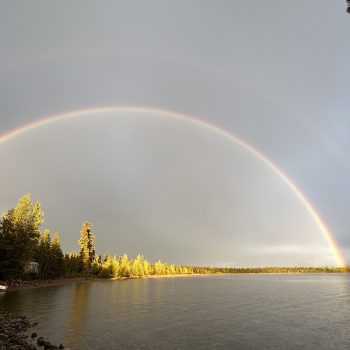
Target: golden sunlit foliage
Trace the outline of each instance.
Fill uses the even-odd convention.
[[[95,237],[92,232],[92,224],[87,221],[85,221],[82,226],[80,233],[81,233],[80,240],[79,238],[78,242],[80,246],[80,270],[83,271],[89,271],[91,267],[91,264],[94,259],[95,255],[95,242],[94,244]]]
[[[39,231],[43,220],[43,212],[39,202],[32,202],[29,193],[20,198],[15,208],[9,209],[0,219],[0,278],[5,278],[23,276],[26,265],[34,261],[39,264],[38,274],[41,278],[65,276],[75,276],[88,275],[103,278],[141,278],[145,276],[156,275],[212,274],[227,273],[233,274],[238,273],[313,273],[350,272],[350,268],[318,267],[271,267],[249,268],[216,267],[184,266],[164,263],[159,261],[152,264],[142,255],[137,255],[134,259],[130,259],[126,254],[120,256],[112,255],[108,252],[103,255],[95,256],[95,237],[92,231],[92,225],[87,220],[83,223],[78,242],[80,246],[80,252],[69,252],[63,255],[60,245],[59,235],[56,231],[51,241],[50,232],[47,228],[44,232]]]

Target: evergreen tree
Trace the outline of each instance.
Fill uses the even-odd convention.
[[[80,254],[76,252],[69,252],[65,254],[63,259],[64,273],[67,275],[77,275],[80,270]]]
[[[39,262],[39,276],[45,278],[49,274],[51,263],[51,244],[50,233],[48,229],[46,229],[40,236],[38,245],[36,249],[36,254],[35,259],[38,264]]]
[[[63,255],[60,244],[59,236],[57,232],[55,232],[55,233],[52,240],[50,252],[51,254],[51,266],[50,275],[54,277],[58,277],[63,275],[64,271],[63,266]]]
[[[95,255],[95,242],[94,244],[95,237],[92,233],[92,226],[89,222],[85,221],[82,226],[81,231],[81,236],[78,242],[80,246],[80,267],[81,271],[88,270],[91,268],[91,264],[94,259]]]
[[[8,210],[3,216],[0,221],[0,276],[5,277],[23,273],[24,268],[29,262],[33,260],[40,235],[40,227],[43,221],[43,212],[39,202],[32,202],[29,193],[20,198],[15,208]]]

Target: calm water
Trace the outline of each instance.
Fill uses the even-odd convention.
[[[350,275],[340,274],[314,275],[233,275],[115,281],[100,281],[89,283],[69,284],[55,287],[17,291],[0,295],[0,309],[8,309],[25,315],[39,322],[37,329],[39,334],[56,343],[63,343],[71,349],[323,349],[350,349]]]

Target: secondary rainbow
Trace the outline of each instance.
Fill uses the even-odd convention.
[[[93,108],[77,110],[59,114],[44,117],[0,135],[0,144],[12,138],[20,135],[32,129],[45,126],[45,125],[75,117],[81,117],[99,113],[113,112],[118,113],[129,112],[155,114],[162,116],[173,118],[205,128],[217,133],[245,149],[264,163],[277,175],[284,181],[299,199],[309,213],[317,224],[324,236],[339,266],[346,266],[345,260],[330,230],[310,202],[289,177],[268,158],[251,145],[235,135],[219,127],[202,120],[197,117],[172,111],[148,107],[124,106],[105,106]]]

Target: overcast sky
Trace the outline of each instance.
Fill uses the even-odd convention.
[[[333,233],[345,256],[350,261],[350,178],[349,56],[350,15],[345,12],[346,2],[341,0],[261,1],[84,1],[65,2],[23,1],[0,2],[0,134],[46,116],[74,110],[113,105],[149,106],[192,115],[233,133],[256,148],[287,174],[310,201]],[[45,211],[45,227],[59,231],[64,250],[76,249],[81,223],[85,218],[93,223],[99,251],[125,252],[132,256],[140,252],[153,260],[158,259],[178,263],[243,266],[254,265],[278,265],[335,264],[334,258],[319,228],[298,198],[275,173],[251,153],[213,131],[157,113],[128,112],[124,113],[98,113],[49,124],[0,144],[0,211],[14,206],[20,196],[27,192],[42,203]]]

